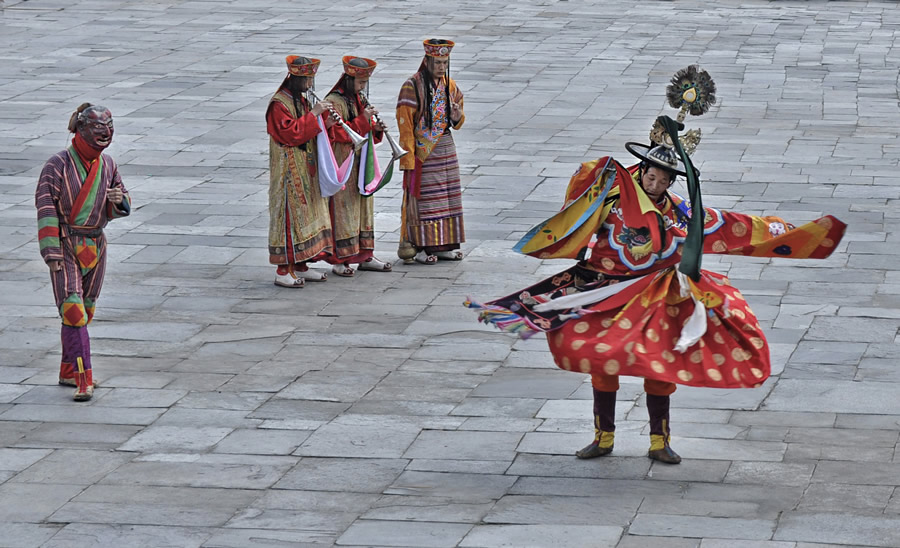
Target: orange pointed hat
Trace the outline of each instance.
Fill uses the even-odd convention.
[[[318,69],[320,63],[320,59],[309,58],[309,62],[304,64],[298,64],[294,62],[302,56],[290,55],[286,57],[286,61],[289,73],[294,76],[300,76],[311,77],[315,75]]]
[[[425,50],[425,55],[430,57],[443,58],[449,57],[451,50],[455,46],[455,42],[449,40],[437,39],[428,39],[423,42]]]
[[[377,64],[374,60],[366,58],[349,55],[347,55],[342,58],[344,73],[354,78],[361,77],[367,78],[371,76]],[[365,62],[369,66],[365,67],[356,66],[349,63],[354,60],[360,60]]]

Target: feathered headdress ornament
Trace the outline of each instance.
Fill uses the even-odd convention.
[[[692,65],[675,72],[666,89],[667,102],[671,107],[679,110],[676,120],[681,127],[687,114],[698,116],[706,113],[716,102],[716,86],[711,76],[696,65]],[[692,154],[696,149],[701,139],[701,131],[697,129],[692,129],[681,135],[680,139],[685,150],[688,154]],[[651,131],[650,138],[654,144],[672,147],[671,137],[657,120]]]

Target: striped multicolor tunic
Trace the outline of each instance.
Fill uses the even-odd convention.
[[[430,252],[458,249],[465,240],[459,168],[455,144],[449,129],[459,129],[465,121],[464,113],[454,126],[449,118],[450,108],[447,98],[463,107],[463,96],[452,79],[446,78],[434,90],[431,106],[432,124],[427,128],[422,103],[425,99],[425,82],[419,71],[402,85],[397,106],[397,116],[401,147],[414,152],[400,159],[401,167],[404,172],[404,192],[401,236],[418,249],[425,249]]]
[[[85,325],[92,318],[95,300],[99,295],[105,270],[106,256],[106,240],[102,230],[111,219],[127,216],[130,212],[130,199],[119,175],[116,164],[109,155],[102,154],[96,162],[100,162],[96,170],[92,170],[93,164],[85,165],[71,146],[50,158],[45,165],[40,176],[35,194],[40,252],[45,262],[62,261],[62,270],[50,273],[54,295],[65,325]],[[107,200],[107,191],[113,187],[120,187],[125,192],[122,204],[115,205]]]

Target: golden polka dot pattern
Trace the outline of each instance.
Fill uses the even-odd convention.
[[[606,362],[603,367],[603,371],[608,375],[617,375],[620,370],[620,365],[618,361],[611,359]]]
[[[582,358],[579,362],[579,367],[581,372],[584,373],[590,373],[591,371],[591,361],[586,358]]]

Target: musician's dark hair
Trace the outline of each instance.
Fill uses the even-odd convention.
[[[344,73],[336,86],[338,91],[343,97],[347,98],[348,114],[348,120],[352,120],[358,116],[356,109],[356,101],[349,99],[354,98],[355,93],[354,86],[354,82],[355,78],[345,73]],[[368,68],[369,64],[364,60],[360,58],[354,58],[347,63],[356,67]],[[366,94],[368,97],[368,86],[367,84]]]
[[[425,82],[425,102],[423,109],[426,125],[427,128],[432,128],[433,122],[431,107],[433,99],[434,86],[434,78],[428,66],[427,57],[421,66],[420,71]],[[449,86],[450,74],[450,62],[448,56],[448,62],[446,75],[447,81],[445,88],[445,102],[448,121],[449,123],[450,113]],[[447,40],[441,39],[430,39],[429,43],[438,45],[451,43]]]
[[[315,78],[312,76],[298,76],[291,74],[289,74],[285,81],[284,86],[291,94],[295,111],[297,116],[300,117],[300,110],[298,101],[298,97],[302,95],[303,91],[301,90],[303,79],[308,78]],[[290,63],[293,65],[304,65],[313,62],[310,58],[299,56]],[[313,84],[310,89],[315,89]]]

